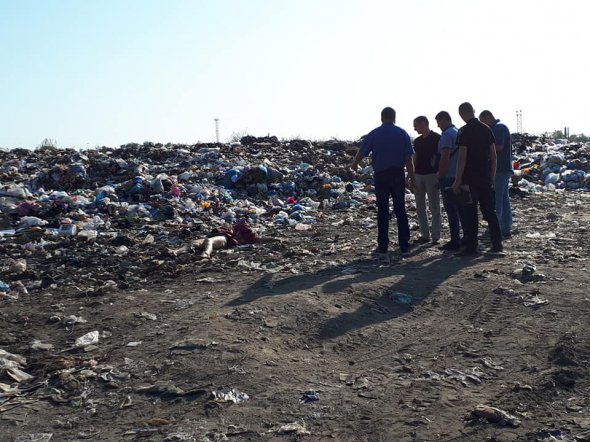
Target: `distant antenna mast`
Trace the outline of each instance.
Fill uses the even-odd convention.
[[[523,133],[522,124],[522,110],[518,110],[516,111],[517,121],[517,133],[521,134]]]
[[[215,126],[216,142],[219,143],[219,118],[215,118],[214,120],[215,122]]]

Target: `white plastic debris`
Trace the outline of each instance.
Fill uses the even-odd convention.
[[[237,404],[247,401],[249,397],[246,393],[240,392],[233,388],[220,388],[212,392],[212,401],[219,403],[226,403],[231,402]]]
[[[97,331],[92,331],[76,339],[74,346],[77,348],[83,348],[88,346],[91,345],[97,344],[99,341],[99,332]]]

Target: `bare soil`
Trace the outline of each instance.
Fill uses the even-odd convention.
[[[180,267],[147,278],[144,285],[90,294],[71,286],[50,288],[15,301],[0,301],[0,348],[27,357],[26,372],[37,377],[15,397],[0,404],[0,439],[8,441],[32,433],[53,433],[52,441],[183,441],[486,441],[590,440],[590,296],[588,292],[590,247],[590,217],[585,193],[535,195],[514,198],[515,235],[505,242],[506,257],[458,258],[429,245],[416,247],[408,258],[391,251],[388,261],[371,255],[376,235],[373,210],[331,212],[309,232],[281,231],[283,242],[218,252],[210,263],[188,256]],[[248,394],[249,399],[239,403],[222,403],[212,400],[211,391],[224,387]],[[472,414],[478,405],[494,406],[515,418],[496,422]],[[85,350],[72,348],[75,339],[95,329],[101,333],[99,343]],[[82,316],[89,322],[70,325],[58,319],[70,315]],[[33,340],[53,344],[53,351],[31,350]],[[528,276],[521,271],[527,262],[536,266],[536,271]],[[258,270],[261,263],[274,263],[272,272]]]

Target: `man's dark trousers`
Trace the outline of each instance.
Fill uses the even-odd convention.
[[[494,190],[491,185],[487,184],[476,183],[469,185],[472,200],[472,204],[467,204],[463,210],[463,216],[465,239],[465,246],[467,251],[473,251],[477,250],[478,242],[478,225],[479,223],[477,210],[479,206],[483,219],[488,222],[492,245],[495,247],[501,247],[502,243],[502,238],[499,223],[495,209],[495,195]]]
[[[375,188],[377,207],[378,212],[377,216],[378,226],[378,245],[380,249],[386,250],[389,244],[389,198],[392,197],[394,210],[397,222],[399,247],[403,250],[407,250],[409,246],[410,233],[408,219],[405,206],[405,174],[403,168],[390,168],[375,173]]]
[[[449,198],[447,188],[452,187],[455,178],[446,178],[442,179],[439,179],[439,185],[441,190],[443,203],[448,219],[451,241],[454,246],[459,247],[461,243],[461,227],[463,224],[463,218],[462,207],[458,205],[452,198]]]

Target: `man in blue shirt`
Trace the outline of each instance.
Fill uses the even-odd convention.
[[[488,110],[483,110],[479,116],[479,120],[491,128],[496,141],[495,143],[497,156],[497,166],[495,180],[495,201],[496,211],[499,221],[502,234],[506,239],[511,236],[512,222],[512,212],[510,204],[509,191],[509,184],[513,171],[513,164],[511,138],[510,132],[506,125],[501,122]]]
[[[456,142],[458,130],[453,124],[450,114],[446,111],[441,111],[435,117],[438,127],[442,130],[438,146],[440,157],[439,167],[437,175],[441,192],[442,193],[443,203],[448,220],[450,233],[450,240],[439,248],[446,251],[456,251],[460,249],[461,241],[460,233],[461,231],[461,223],[460,208],[456,203],[455,199],[451,198],[447,189],[451,188],[456,176],[458,157],[457,153],[458,149]]]
[[[389,198],[392,197],[394,210],[397,222],[399,247],[402,253],[408,253],[409,249],[410,232],[408,219],[405,204],[405,179],[404,166],[408,172],[408,184],[410,188],[414,187],[415,178],[412,158],[414,153],[409,135],[406,131],[395,125],[396,111],[390,107],[385,107],[381,113],[382,125],[378,127],[366,135],[356,156],[351,167],[355,170],[365,156],[371,155],[374,174],[378,224],[378,253],[387,253],[389,242]]]

